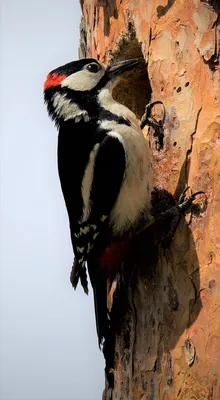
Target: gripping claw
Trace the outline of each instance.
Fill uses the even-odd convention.
[[[205,195],[205,192],[203,191],[198,191],[193,193],[188,197],[185,200],[185,194],[189,188],[190,187],[187,187],[180,196],[179,201],[177,206],[180,211],[181,212],[185,211],[191,205],[198,195],[203,194]]]
[[[144,114],[141,119],[140,126],[142,130],[146,125],[149,125],[156,129],[163,127],[165,120],[165,109],[164,105],[162,101],[156,101],[151,103],[151,102],[146,105]],[[152,108],[157,104],[162,104],[163,108],[163,119],[161,123],[159,123],[156,119],[151,116],[151,114]]]
[[[161,238],[162,247],[166,249],[168,248],[171,242],[180,220],[181,214],[185,211],[190,207],[197,196],[197,195],[204,194],[206,193],[203,191],[199,191],[192,193],[189,197],[185,198],[185,194],[189,188],[188,186],[187,188],[185,188],[179,199],[178,204],[167,210],[160,215],[157,219],[158,221],[168,219],[166,218],[171,218],[170,226],[169,229]]]

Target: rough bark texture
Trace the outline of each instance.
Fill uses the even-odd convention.
[[[83,15],[81,26],[80,57],[92,56],[104,61],[137,57],[144,57],[148,64],[138,70],[127,75],[115,92],[116,98],[131,108],[139,118],[143,114],[145,105],[150,99],[163,101],[167,111],[166,115],[163,147],[159,149],[150,130],[146,139],[150,141],[153,158],[154,186],[165,189],[177,197],[188,184],[192,189],[205,191],[208,200],[199,199],[197,207],[181,221],[170,248],[165,255],[160,251],[157,263],[149,259],[146,250],[144,264],[146,274],[140,273],[139,265],[135,266],[128,293],[129,305],[116,338],[115,351],[115,386],[112,399],[177,400],[220,400],[220,109],[219,32],[219,1],[173,0],[81,0]],[[108,400],[109,394],[106,388],[103,397]],[[160,106],[155,112],[160,116]]]

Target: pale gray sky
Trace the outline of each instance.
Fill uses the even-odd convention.
[[[104,386],[103,358],[98,348],[95,327],[92,292],[87,298],[80,287],[74,293],[69,282],[69,274],[73,258],[70,240],[67,216],[58,178],[56,160],[57,133],[47,115],[43,100],[42,88],[45,75],[52,69],[67,62],[78,58],[80,8],[77,0],[41,0],[37,1],[23,0],[2,0],[1,5],[0,89],[1,107],[0,137],[1,141],[1,170],[0,181],[1,187],[0,210],[1,215],[0,304],[0,400],[99,400]]]

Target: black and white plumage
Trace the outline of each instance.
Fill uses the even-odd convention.
[[[151,159],[149,149],[135,116],[129,109],[115,101],[112,97],[113,86],[118,76],[126,70],[135,67],[141,61],[136,59],[119,62],[111,66],[107,66],[93,59],[88,58],[67,64],[52,71],[47,77],[44,87],[44,96],[49,114],[56,124],[59,131],[58,144],[58,166],[61,185],[69,217],[71,237],[75,257],[74,266],[71,277],[72,284],[76,288],[79,278],[87,293],[86,261],[94,291],[98,334],[100,343],[106,334],[107,314],[107,280],[111,272],[111,264],[117,257],[117,242],[129,236],[137,227],[141,218],[150,215],[151,177]],[[111,256],[114,251],[116,255]]]

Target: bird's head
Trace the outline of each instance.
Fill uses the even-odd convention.
[[[92,104],[96,99],[101,90],[107,88],[111,91],[117,78],[125,71],[132,68],[140,63],[140,59],[133,59],[121,61],[108,66],[92,58],[88,58],[68,63],[55,69],[48,74],[44,84],[44,99],[48,109],[48,112],[52,119],[59,125],[61,120],[75,119],[76,123],[82,116],[87,114],[86,107]]]

